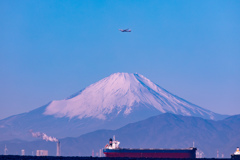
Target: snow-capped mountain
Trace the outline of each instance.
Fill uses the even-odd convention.
[[[196,116],[205,118],[210,119],[217,119],[217,115],[210,111],[202,108],[196,105],[190,103],[172,94],[159,86],[155,84],[145,77],[139,74],[119,73],[115,73],[106,78],[103,79],[98,82],[91,85],[85,89],[78,93],[66,99],[57,101],[52,101],[46,108],[44,115],[53,115],[57,117],[67,117],[71,118],[76,117],[80,119],[89,117],[101,119],[105,120],[108,115],[113,113],[115,114],[110,116],[117,116],[121,113],[125,116],[127,116],[134,112],[140,104],[145,107],[152,110],[154,112],[164,113],[168,112],[176,114],[191,116]]]
[[[49,103],[32,111],[25,113],[9,117],[0,121],[0,140],[7,140],[15,138],[25,139],[29,140],[31,137],[29,130],[44,132],[51,136],[59,138],[77,136],[99,129],[116,129],[130,123],[139,121],[159,114],[168,112],[181,115],[201,117],[207,119],[212,119],[216,120],[225,118],[226,116],[217,114],[208,110],[202,108],[174,95],[162,88],[145,77],[139,74],[119,73],[115,73],[89,86],[77,93],[63,100],[56,100]]]

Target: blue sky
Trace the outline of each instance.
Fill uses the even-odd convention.
[[[114,0],[78,1],[44,0],[26,1],[12,0],[8,1],[0,0],[0,7],[0,119],[16,114],[26,112],[41,106],[52,100],[57,100],[65,98],[91,84],[116,72],[140,73],[167,90],[197,105],[221,114],[240,114],[240,9],[240,0],[225,1],[221,0],[198,0],[194,1],[184,0],[124,0],[118,1]],[[117,30],[121,28],[132,28],[132,33],[122,33]]]

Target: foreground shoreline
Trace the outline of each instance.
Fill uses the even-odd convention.
[[[60,157],[54,156],[30,156],[12,155],[0,155],[0,160],[144,160],[148,159],[155,160],[165,160],[169,159],[174,160],[196,160],[196,158],[188,158],[183,159],[179,158],[178,159],[174,158],[118,158],[100,157],[89,157],[71,156],[58,156]],[[197,158],[199,160],[231,160],[231,158]]]

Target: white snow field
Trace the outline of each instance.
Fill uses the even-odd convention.
[[[162,113],[170,112],[171,113],[190,116],[196,116],[205,118],[210,119],[216,119],[216,114],[208,110],[202,108],[174,95],[152,82],[148,79],[142,75],[138,74],[126,73],[115,73],[93,84],[71,97],[63,100],[59,100],[53,101],[48,105],[44,113],[46,115],[53,115],[56,117],[70,117],[68,118],[78,117],[79,119],[91,117],[91,118],[106,119],[107,115],[111,114],[113,112],[116,114],[111,116],[116,116],[120,113],[122,113],[126,116],[133,112],[136,107],[141,105],[135,105],[137,104],[141,104],[147,108],[151,108],[153,107]]]

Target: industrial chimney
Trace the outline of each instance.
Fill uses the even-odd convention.
[[[60,141],[57,141],[57,147],[56,156],[60,156]]]

